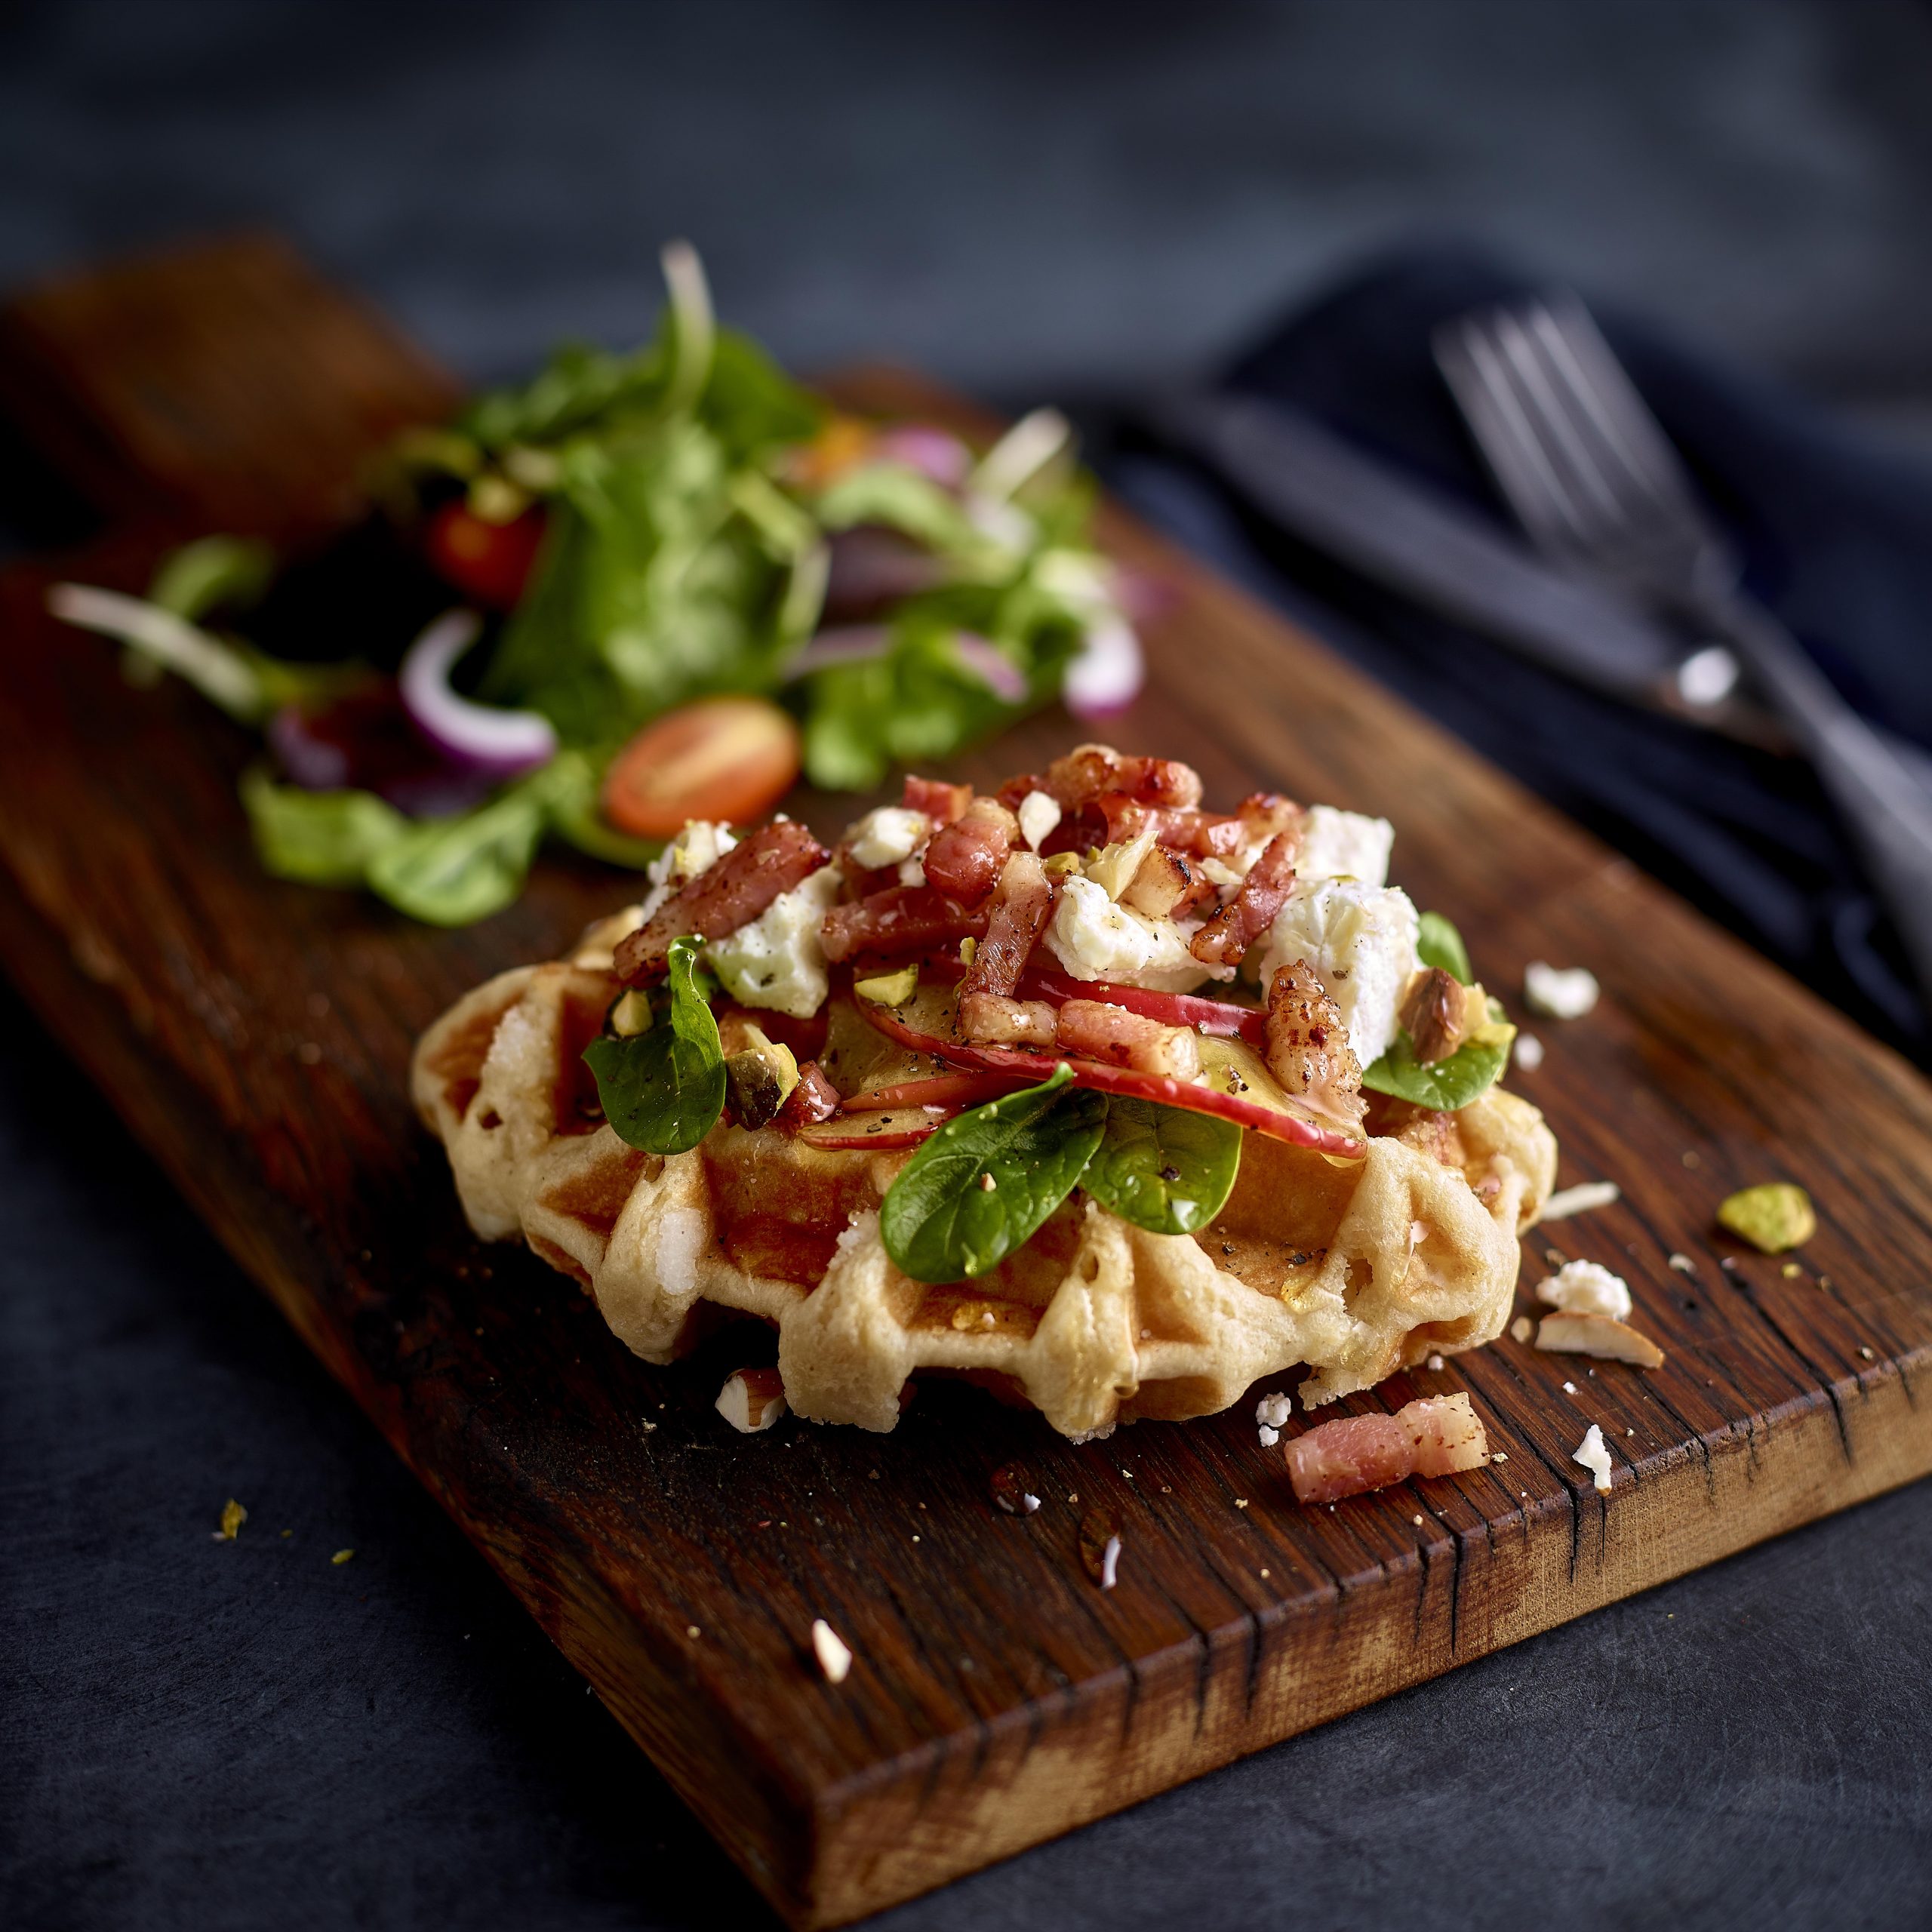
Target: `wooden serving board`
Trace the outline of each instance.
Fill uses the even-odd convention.
[[[968,1388],[928,1386],[890,1438],[792,1422],[755,1439],[731,1435],[710,1405],[743,1341],[666,1371],[630,1358],[571,1284],[522,1252],[475,1244],[403,1091],[411,1040],[451,999],[506,964],[551,956],[625,886],[592,864],[549,862],[515,909],[465,933],[414,927],[364,899],[275,884],[257,869],[233,792],[248,740],[183,688],[131,689],[109,648],[44,617],[44,586],[57,575],[138,589],[159,550],[184,528],[311,528],[338,509],[359,454],[401,423],[447,409],[448,379],[273,244],[248,241],[75,279],[24,296],[0,321],[0,397],[117,524],[86,552],[0,579],[0,958],[116,1108],[784,1917],[798,1927],[835,1924],[906,1897],[1480,1655],[1932,1469],[1932,1405],[1916,1405],[1932,1338],[1932,1090],[1907,1066],[1311,641],[1114,514],[1108,544],[1176,586],[1174,608],[1149,633],[1153,678],[1118,740],[1192,760],[1217,798],[1267,785],[1394,818],[1400,880],[1460,923],[1490,984],[1513,989],[1531,958],[1591,965],[1605,995],[1589,1020],[1541,1027],[1548,1060],[1512,1082],[1546,1109],[1564,1146],[1563,1180],[1614,1178],[1621,1204],[1530,1238],[1527,1279],[1552,1247],[1617,1267],[1669,1361],[1655,1374],[1541,1355],[1509,1340],[1346,1404],[1351,1411],[1466,1387],[1507,1462],[1313,1512],[1297,1507],[1244,1404],[1204,1422],[1142,1425],[1078,1448]],[[1737,1185],[1789,1177],[1811,1189],[1823,1225],[1794,1269],[1724,1241],[1712,1211]],[[1037,763],[1069,742],[1069,721],[1049,715],[961,768],[977,778]],[[970,420],[958,404],[909,378],[872,376],[843,386],[855,405]],[[1118,1587],[1097,1590],[1077,1556],[1078,1518],[1097,1506],[1123,1521]],[[989,1472],[1016,1457],[1035,1472],[1045,1506],[1026,1520],[994,1509]],[[812,1666],[808,1629],[826,1617],[858,1660],[835,1689]],[[1590,1421],[1601,1423],[1616,1467],[1607,1497],[1569,1457]],[[825,830],[850,802],[801,802]]]

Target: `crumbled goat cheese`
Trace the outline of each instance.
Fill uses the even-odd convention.
[[[1604,1315],[1620,1321],[1627,1320],[1632,1311],[1632,1297],[1626,1281],[1597,1263],[1580,1260],[1567,1262],[1555,1275],[1538,1283],[1536,1293],[1543,1302],[1568,1312]]]
[[[1349,880],[1325,879],[1297,887],[1275,918],[1262,962],[1264,984],[1280,968],[1304,958],[1337,1004],[1359,1063],[1365,1069],[1386,1051],[1396,1035],[1398,1013],[1417,964],[1418,914],[1405,892]]]
[[[1318,804],[1308,808],[1295,863],[1297,877],[1305,881],[1327,878],[1352,878],[1368,886],[1386,886],[1395,829],[1389,821]]]
[[[902,886],[915,888],[924,886],[927,882],[922,859],[915,855],[900,863],[898,869],[899,882]]]
[[[724,823],[691,820],[646,869],[652,888],[641,904],[639,924],[648,920],[656,911],[688,881],[707,870],[739,842]]]
[[[1265,1447],[1272,1447],[1278,1444],[1280,1438],[1280,1431],[1275,1427],[1263,1425],[1258,1429],[1258,1435],[1260,1445]]]
[[[1580,1184],[1553,1193],[1545,1204],[1538,1217],[1539,1224],[1569,1217],[1614,1204],[1620,1197],[1620,1190],[1614,1182],[1599,1182]]]
[[[1103,886],[1083,876],[1071,875],[1064,881],[1045,937],[1046,946],[1069,974],[1078,979],[1129,984],[1159,991],[1189,992],[1210,977],[1232,978],[1233,969],[1208,969],[1189,954],[1187,937],[1172,920],[1147,918],[1112,901]]]
[[[814,872],[792,891],[780,895],[759,918],[706,946],[706,958],[732,996],[746,1006],[777,1011],[801,1019],[811,1017],[827,998],[829,980],[819,936],[825,915],[836,898],[841,883],[836,866],[826,866]]]
[[[1519,1316],[1512,1322],[1509,1331],[1513,1339],[1521,1343],[1527,1343],[1534,1331],[1534,1324],[1528,1316]]]
[[[1289,1420],[1291,1414],[1291,1400],[1286,1394],[1271,1393],[1263,1397],[1257,1404],[1255,1413],[1256,1421],[1260,1425],[1278,1429]]]
[[[845,843],[854,863],[868,871],[898,865],[910,858],[924,843],[932,831],[931,821],[925,814],[906,808],[888,806],[875,808],[848,829]]]
[[[1060,823],[1063,814],[1059,803],[1049,795],[1038,790],[1029,792],[1022,801],[1017,814],[1020,832],[1028,846],[1036,851]]]
[[[1513,1055],[1515,1063],[1524,1071],[1534,1072],[1543,1065],[1545,1056],[1544,1044],[1536,1035],[1520,1032],[1515,1041]]]
[[[1598,1424],[1592,1423],[1571,1460],[1592,1472],[1594,1487],[1601,1494],[1608,1494],[1611,1488],[1611,1462]]]
[[[1672,1269],[1688,1275],[1695,1275],[1697,1265],[1688,1255],[1680,1252],[1673,1251],[1667,1257],[1668,1264]]]
[[[1557,969],[1540,960],[1527,965],[1524,975],[1524,997],[1531,1010],[1547,1017],[1563,1020],[1579,1018],[1589,1013],[1597,1003],[1601,989],[1594,976],[1586,968]]]

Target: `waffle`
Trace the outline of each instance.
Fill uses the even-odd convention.
[[[1346,1162],[1251,1133],[1235,1191],[1214,1225],[1195,1237],[1149,1234],[1075,1192],[1023,1247],[978,1279],[942,1287],[914,1282],[893,1265],[880,1239],[878,1204],[908,1153],[819,1149],[783,1133],[721,1124],[690,1152],[662,1158],[626,1146],[602,1121],[581,1054],[618,990],[610,949],[635,913],[595,928],[570,959],[503,974],[462,998],[423,1035],[411,1072],[414,1103],[448,1150],[463,1210],[480,1237],[516,1238],[589,1291],[618,1338],[648,1361],[666,1364],[696,1344],[718,1310],[759,1317],[777,1327],[778,1362],[789,1406],[808,1419],[891,1430],[915,1374],[959,1374],[1035,1408],[1061,1433],[1083,1439],[1134,1418],[1189,1418],[1228,1407],[1260,1378],[1306,1364],[1302,1398],[1311,1407],[1365,1387],[1429,1355],[1481,1346],[1500,1332],[1514,1296],[1520,1231],[1531,1223],[1553,1184],[1556,1145],[1536,1109],[1495,1088],[1453,1117],[1423,1115],[1371,1140],[1365,1159]]]

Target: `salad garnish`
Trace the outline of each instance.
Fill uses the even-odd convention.
[[[620,866],[641,866],[691,817],[755,820],[802,776],[829,790],[875,788],[895,763],[944,757],[1059,696],[1091,713],[1118,707],[1138,690],[1141,663],[1115,570],[1088,541],[1094,489],[1075,464],[1066,420],[1038,411],[984,451],[934,424],[861,421],[796,383],[748,337],[718,326],[696,253],[673,243],[662,257],[669,300],[654,340],[629,354],[568,346],[529,383],[481,395],[454,421],[399,437],[372,478],[375,537],[415,575],[409,595],[372,598],[349,656],[272,651],[278,605],[302,598],[301,560],[229,535],[200,539],[165,561],[144,598],[70,584],[49,593],[56,615],[122,641],[132,675],[177,675],[264,739],[269,758],[244,781],[244,803],[267,869],[312,884],[365,885],[404,912],[439,924],[468,924],[510,903],[546,838]],[[435,586],[461,601],[438,614]]]

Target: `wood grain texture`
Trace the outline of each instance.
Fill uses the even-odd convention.
[[[1350,1412],[1467,1387],[1508,1460],[1472,1475],[1302,1511],[1243,1406],[1202,1423],[1140,1425],[1078,1448],[966,1387],[928,1384],[891,1438],[798,1425],[740,1439],[710,1410],[722,1375],[749,1353],[742,1333],[666,1371],[629,1357],[572,1284],[526,1254],[475,1244],[403,1093],[412,1038],[454,996],[503,964],[551,955],[624,888],[589,862],[546,862],[519,906],[467,933],[431,932],[361,898],[275,884],[256,869],[232,787],[250,743],[183,689],[130,690],[109,648],[51,625],[40,599],[55,574],[137,588],[168,533],[130,525],[84,556],[0,579],[0,956],[29,998],[208,1220],[780,1911],[797,1926],[831,1924],[901,1899],[1442,1670],[1932,1469],[1932,1410],[1916,1402],[1932,1345],[1932,1091],[1912,1069],[1318,647],[1116,515],[1106,541],[1176,587],[1173,608],[1149,635],[1154,677],[1118,739],[1195,761],[1217,798],[1265,784],[1392,817],[1400,880],[1461,924],[1487,981],[1512,989],[1531,957],[1592,965],[1605,998],[1587,1021],[1540,1026],[1548,1060],[1514,1084],[1546,1110],[1564,1145],[1563,1180],[1615,1179],[1617,1207],[1531,1237],[1526,1278],[1551,1248],[1617,1267],[1669,1361],[1652,1375],[1502,1343],[1343,1404]],[[41,368],[78,373],[92,445],[68,466],[90,488],[118,436],[137,475],[100,492],[110,507],[214,521],[214,507],[126,427],[113,353],[123,304],[186,348],[148,355],[137,413],[180,420],[180,448],[223,448],[256,482],[254,528],[307,528],[336,502],[360,449],[288,455],[314,405],[280,414],[282,383],[231,392],[208,378],[208,358],[248,365],[263,328],[300,386],[386,399],[359,417],[368,437],[445,401],[448,386],[381,329],[352,326],[285,254],[242,249],[214,265],[256,290],[245,312],[207,313],[208,266],[129,272],[35,298]],[[1772,1177],[1807,1183],[1822,1220],[1795,1275],[1717,1235],[1712,1210],[1732,1187]],[[1119,1587],[1100,1592],[1078,1561],[1078,1518],[1097,1506],[1122,1521]],[[961,768],[988,777],[1063,749],[1072,728],[1049,714]],[[860,406],[959,413],[910,378],[875,375],[844,386]],[[990,1472],[1021,1458],[1047,1503],[1026,1520],[993,1509]],[[858,1659],[836,1690],[812,1667],[808,1630],[826,1617]],[[1568,1458],[1589,1422],[1601,1423],[1617,1466],[1607,1497]],[[798,801],[821,830],[849,815],[846,802]]]

